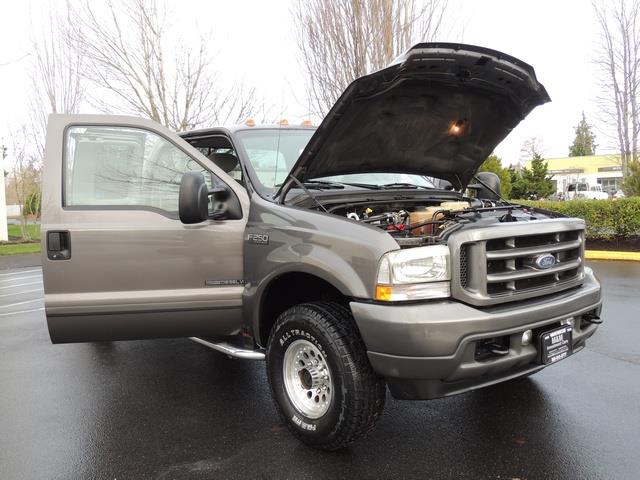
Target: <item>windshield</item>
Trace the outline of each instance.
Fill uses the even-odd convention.
[[[263,187],[275,189],[283,182],[313,134],[313,129],[256,129],[254,130],[244,130],[237,132],[237,136],[244,147],[251,165]],[[402,184],[415,185],[421,187],[434,188],[434,184],[426,177],[418,175],[398,173],[359,173],[317,178],[312,181],[319,181],[377,186]]]
[[[250,163],[260,182],[264,187],[272,189],[283,182],[286,176],[293,166],[314,132],[310,129],[302,129],[298,130],[290,129],[257,129],[255,130],[244,130],[237,132],[237,136],[244,147]]]
[[[435,188],[433,183],[426,177],[412,174],[392,173],[360,173],[356,174],[351,174],[325,177],[314,179],[315,180],[327,181],[345,183],[353,183],[358,184],[379,186],[397,184],[408,184],[431,188]]]

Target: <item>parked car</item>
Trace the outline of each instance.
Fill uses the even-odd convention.
[[[566,200],[580,199],[609,199],[609,194],[603,190],[601,184],[591,184],[583,182],[578,182],[574,183],[567,184]]]
[[[458,394],[538,372],[580,350],[596,330],[602,302],[599,283],[584,261],[584,221],[501,201],[499,179],[495,174],[475,172],[500,141],[535,107],[550,100],[529,65],[506,54],[475,46],[437,43],[416,45],[388,68],[353,81],[317,129],[301,126],[238,126],[198,130],[179,135],[151,121],[132,117],[96,115],[53,115],[49,118],[43,180],[42,238],[46,315],[52,343],[187,337],[233,357],[264,360],[272,394],[283,421],[305,444],[328,450],[342,448],[372,430],[384,407],[386,388],[398,399],[429,399]],[[475,197],[463,194],[471,182]],[[429,179],[441,179],[438,189]]]

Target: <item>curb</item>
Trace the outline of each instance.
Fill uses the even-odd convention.
[[[613,251],[591,250],[585,250],[585,258],[591,260],[612,260],[635,261],[640,261],[640,252]]]

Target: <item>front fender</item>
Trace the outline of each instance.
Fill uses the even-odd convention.
[[[245,324],[255,332],[260,322],[260,309],[263,294],[270,283],[281,275],[294,272],[311,274],[329,283],[347,297],[364,299],[373,297],[379,259],[384,253],[400,248],[391,236],[376,227],[360,224],[342,217],[300,208],[271,203],[254,194],[244,241],[244,276],[246,282],[243,299]]]

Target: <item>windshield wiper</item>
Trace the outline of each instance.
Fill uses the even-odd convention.
[[[405,188],[417,189],[420,188],[429,190],[433,188],[431,187],[409,183],[405,183],[397,182],[398,183],[393,183],[385,184],[378,186],[382,189],[386,189]]]
[[[345,189],[344,184],[335,182],[324,181],[308,180],[309,181],[301,182],[297,185],[303,184],[306,188],[311,189],[321,190],[330,189]],[[277,184],[273,187],[281,187],[283,184]]]
[[[355,187],[368,189],[377,190],[378,190],[382,189],[382,187],[378,185],[374,184],[358,183],[348,182],[341,182],[342,184]]]
[[[294,176],[289,174],[289,178],[291,178],[295,184],[303,190],[307,195],[310,198],[326,213],[330,213],[329,212],[326,208],[309,190],[303,183]]]

